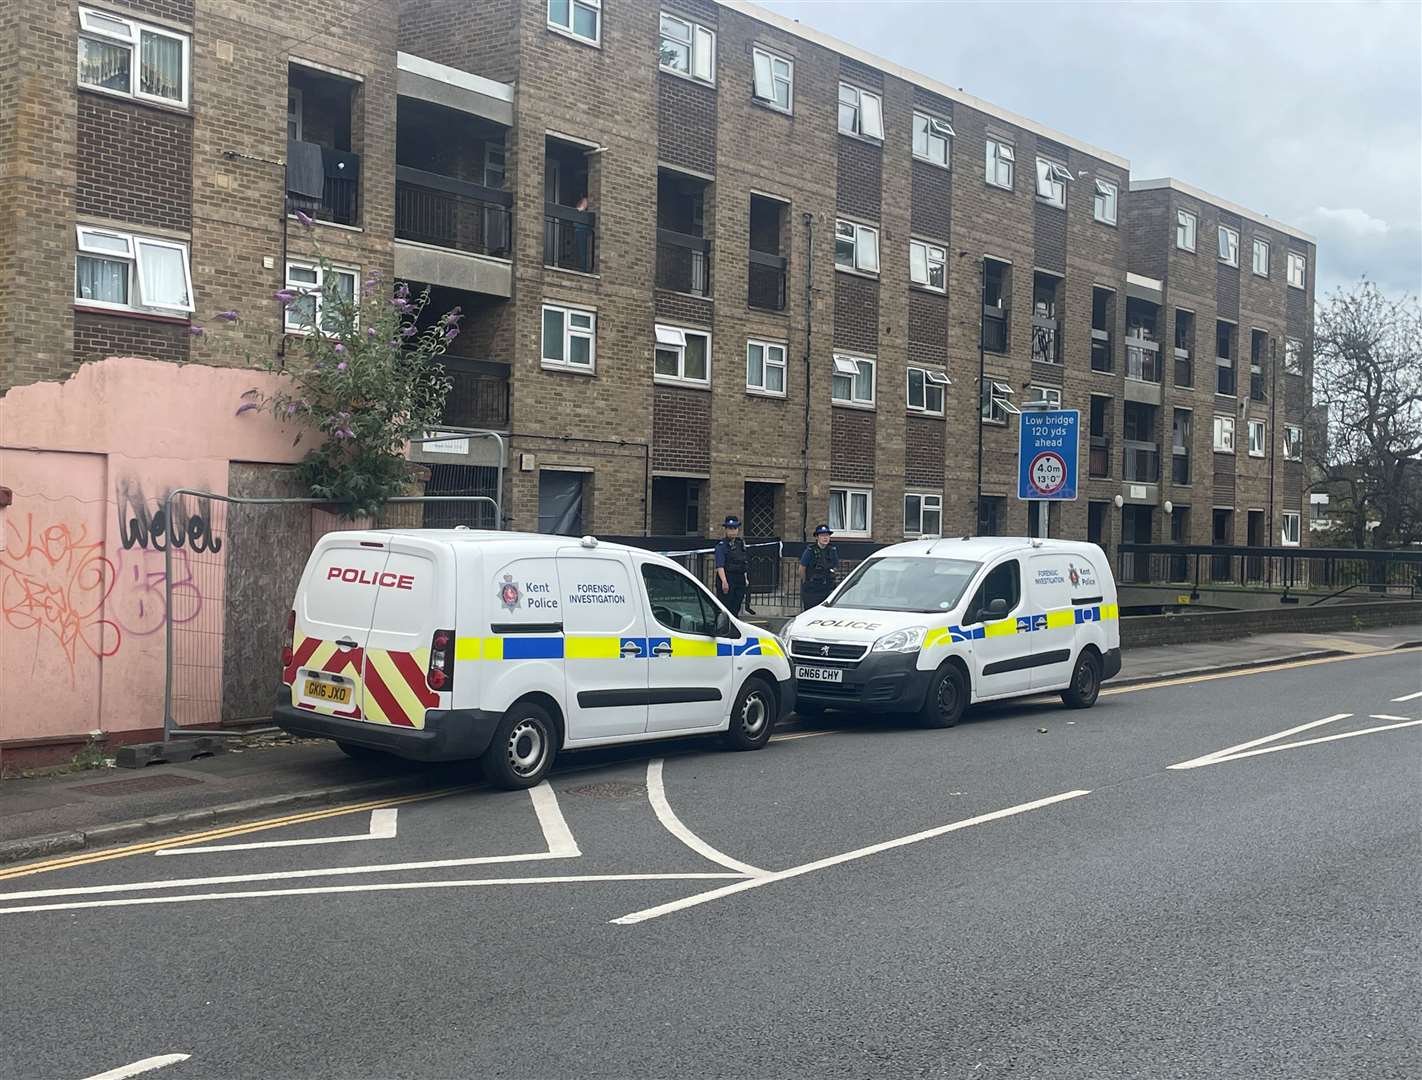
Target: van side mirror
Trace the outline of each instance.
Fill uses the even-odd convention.
[[[741,636],[739,631],[734,625],[728,613],[721,609],[717,615],[715,626],[715,636],[719,638],[737,638]]]
[[[997,597],[988,602],[983,612],[984,617],[988,619],[1001,619],[1007,615],[1008,608],[1006,599],[1001,597]]]

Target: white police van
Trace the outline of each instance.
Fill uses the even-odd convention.
[[[956,725],[966,706],[978,702],[1060,690],[1064,703],[1080,709],[1094,704],[1102,681],[1117,674],[1121,667],[1117,591],[1108,561],[1098,545],[1065,541],[980,537],[913,541],[884,548],[854,570],[824,603],[799,615],[784,630],[796,675],[798,711],[805,718],[835,707],[914,713],[929,727]]]
[[[794,680],[777,637],[732,617],[689,573],[661,555],[592,539],[458,529],[336,532],[320,539],[303,572],[289,620],[274,722],[292,734],[330,738],[354,757],[378,751],[421,760],[481,759],[487,779],[508,789],[533,786],[547,774],[559,750],[720,732],[731,749],[764,747],[778,717],[794,710]]]

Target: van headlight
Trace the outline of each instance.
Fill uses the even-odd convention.
[[[879,638],[872,647],[872,652],[894,652],[907,653],[917,651],[921,648],[926,628],[920,627],[910,627],[894,631]]]

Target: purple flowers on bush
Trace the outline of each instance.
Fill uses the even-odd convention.
[[[216,318],[221,320],[230,322],[235,321],[239,318],[239,313],[235,310],[230,310],[217,313]]]

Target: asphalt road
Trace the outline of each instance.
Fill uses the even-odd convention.
[[[85,1078],[166,1054],[188,1057],[140,1075],[169,1080],[209,1077],[1152,1077],[1400,1078],[1421,1076],[1422,654],[1417,651],[1109,693],[1089,712],[1022,703],[980,709],[953,731],[927,731],[848,716],[814,730],[787,728],[765,752],[735,756],[697,742],[568,758],[549,786],[529,794],[473,789],[181,841],[190,852],[83,853],[40,873],[0,868],[0,1077]]]

